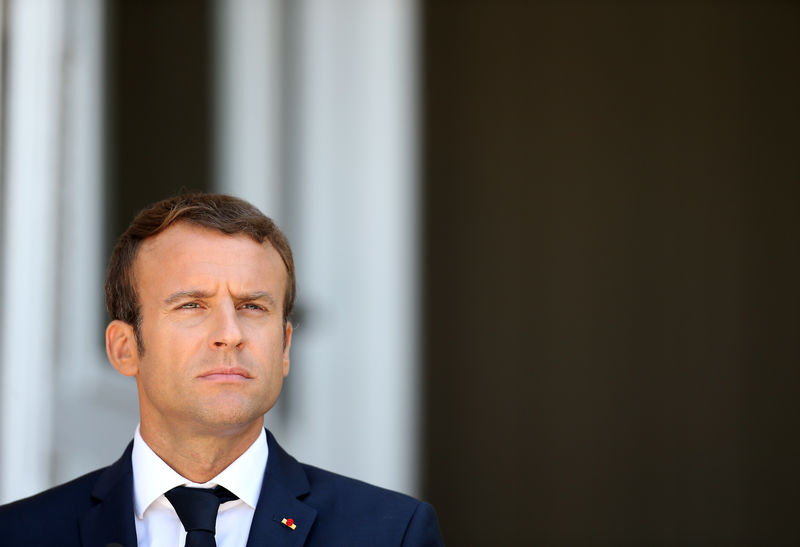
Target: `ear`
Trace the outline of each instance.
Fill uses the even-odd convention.
[[[139,359],[137,343],[134,334],[133,326],[120,320],[114,320],[109,323],[106,330],[106,350],[109,361],[116,370],[122,374],[128,376],[135,376],[138,372]]]
[[[286,322],[283,358],[283,376],[285,377],[288,375],[290,366],[290,360],[289,356],[293,329],[291,322]]]

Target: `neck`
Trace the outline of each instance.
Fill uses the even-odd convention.
[[[218,431],[210,432],[177,430],[181,428],[150,428],[143,419],[140,426],[141,436],[146,443],[162,460],[183,477],[195,483],[204,483],[210,481],[246,451],[258,437],[263,427],[263,418],[245,426],[229,428],[222,432]]]

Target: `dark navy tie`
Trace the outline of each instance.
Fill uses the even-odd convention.
[[[173,506],[187,533],[185,547],[216,547],[215,534],[215,528],[218,509],[221,503],[239,498],[223,487],[219,486],[212,488],[193,488],[179,485],[164,494]]]

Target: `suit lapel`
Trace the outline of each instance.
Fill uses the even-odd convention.
[[[110,545],[122,547],[136,547],[137,543],[134,520],[133,497],[133,482],[131,462],[132,443],[130,443],[120,459],[107,469],[99,478],[91,495],[97,503],[84,514],[79,523],[83,547],[106,547]]]
[[[261,491],[250,532],[247,547],[298,547],[304,544],[318,512],[298,499],[308,493],[310,489],[308,481],[301,465],[278,445],[271,433],[267,430],[267,439],[269,450],[268,460]],[[291,519],[295,525],[294,530],[281,522],[285,519]]]
[[[267,431],[269,455],[261,491],[246,547],[299,547],[303,545],[316,518],[317,510],[297,499],[309,493],[310,487],[302,466],[278,445],[271,433]],[[79,524],[83,547],[136,547],[137,543],[134,520],[133,497],[133,478],[131,462],[132,443],[130,443],[120,459],[107,469],[99,478],[92,493],[93,498],[97,503],[84,514]],[[294,530],[281,522],[285,519],[291,519],[295,525]]]

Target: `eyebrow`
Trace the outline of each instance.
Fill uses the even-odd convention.
[[[171,305],[185,299],[203,299],[212,297],[215,294],[207,291],[193,289],[177,291],[171,294],[164,300],[164,304]],[[272,307],[276,307],[276,300],[268,291],[257,291],[256,292],[237,295],[234,295],[234,299],[238,301],[248,301],[265,300]]]
[[[169,295],[164,301],[165,304],[170,305],[184,299],[200,299],[212,297],[214,295],[206,291],[189,289],[191,290],[185,290],[177,291]]]
[[[234,298],[239,301],[249,301],[264,300],[272,307],[276,307],[277,303],[273,296],[269,292],[265,291],[258,291],[246,294],[238,295],[234,295]]]

